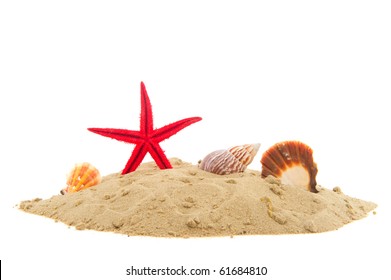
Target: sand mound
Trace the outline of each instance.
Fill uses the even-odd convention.
[[[241,173],[221,176],[202,171],[196,166],[183,162],[179,159],[174,158],[170,160],[174,168],[167,170],[159,170],[154,163],[143,164],[137,171],[123,176],[117,173],[105,176],[99,185],[77,193],[54,196],[48,200],[37,199],[21,202],[20,209],[27,212],[49,217],[81,230],[86,229],[114,232],[130,235],[186,237],[245,235],[307,233],[313,233],[334,230],[352,221],[365,217],[367,213],[376,208],[376,204],[346,196],[338,188],[331,190],[319,187],[320,193],[312,193],[300,188],[282,185],[273,176],[262,180],[260,172],[251,170]]]

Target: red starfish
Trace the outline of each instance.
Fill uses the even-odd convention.
[[[153,129],[153,118],[151,105],[144,83],[141,81],[141,106],[140,127],[139,131],[132,130],[105,128],[88,128],[88,130],[106,137],[110,137],[117,140],[129,143],[136,144],[131,156],[122,172],[123,175],[136,170],[144,158],[148,151],[161,169],[167,169],[172,167],[164,152],[158,143],[177,133],[177,132],[190,125],[201,120],[200,117],[187,118],[165,126],[158,129]]]

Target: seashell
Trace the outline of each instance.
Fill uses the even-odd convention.
[[[262,156],[261,162],[262,166],[262,172],[261,176],[264,178],[270,175],[280,179],[283,184],[303,187],[312,192],[317,193],[316,184],[317,166],[313,159],[313,152],[311,148],[305,144],[298,141],[285,141],[274,145],[265,152]]]
[[[199,168],[205,171],[221,175],[224,175],[234,173],[243,172],[250,163],[251,163],[259,149],[260,144],[245,144],[247,145],[235,146],[227,150],[218,150],[211,153],[206,156],[200,163]]]
[[[80,164],[76,164],[69,174],[67,178],[67,187],[61,190],[61,194],[77,192],[93,186],[99,184],[101,181],[101,177],[100,173],[97,168],[86,162]]]

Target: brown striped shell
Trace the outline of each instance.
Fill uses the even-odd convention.
[[[264,178],[270,175],[280,179],[283,184],[303,187],[312,192],[317,193],[316,184],[317,186],[316,177],[318,171],[317,166],[313,159],[313,152],[311,148],[302,142],[296,141],[285,141],[274,145],[265,152],[262,156],[261,162],[262,166],[262,177]]]
[[[220,175],[224,175],[234,173],[243,172],[250,163],[251,163],[259,149],[260,144],[245,144],[247,145],[235,146],[226,150],[218,150],[211,153],[206,156],[200,163],[199,168],[205,171],[213,173]]]
[[[61,194],[70,193],[76,192],[91,187],[100,183],[101,181],[101,177],[100,173],[97,168],[86,162],[80,164],[76,164],[69,174],[67,178],[67,187],[61,190]]]

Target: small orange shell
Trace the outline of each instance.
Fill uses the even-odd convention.
[[[61,194],[77,192],[84,189],[91,187],[100,183],[101,181],[101,177],[100,173],[97,168],[86,162],[80,164],[76,164],[69,174],[67,180],[67,187],[61,191]]]
[[[245,144],[247,145],[235,146],[227,150],[218,150],[211,153],[206,156],[200,163],[199,168],[206,171],[220,175],[224,175],[234,173],[243,172],[250,163],[251,163],[260,147],[260,144]]]
[[[264,178],[270,175],[280,179],[282,183],[287,185],[302,186],[312,192],[317,193],[316,184],[317,186],[316,177],[318,169],[316,164],[313,160],[313,152],[311,148],[305,144],[298,141],[285,141],[274,145],[264,153],[261,160],[262,168],[262,177]]]

